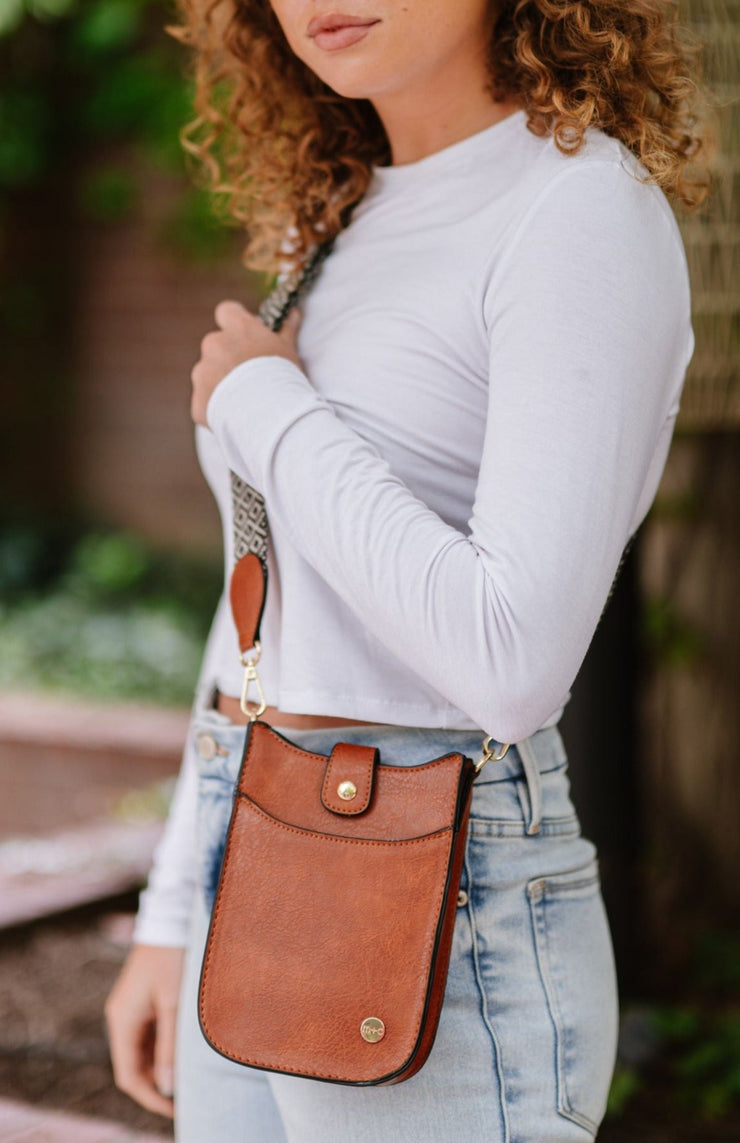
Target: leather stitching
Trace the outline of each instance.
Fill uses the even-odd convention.
[[[212,957],[212,937],[215,931],[232,847],[232,832],[229,828],[229,835],[224,856],[222,872],[216,898],[211,926],[208,936],[207,945],[199,991],[199,1008],[202,1027],[206,1032],[208,1024],[203,1002],[203,995]],[[430,965],[429,955],[434,943],[434,939],[439,923],[440,910],[443,902],[446,879],[446,875],[436,896],[434,912],[437,921],[429,930],[424,948],[425,962]],[[259,1061],[230,1051],[209,1032],[209,1039],[213,1046],[229,1058],[251,1066],[264,1067]],[[311,1071],[293,1067],[291,1074],[313,1076],[345,1082],[356,1082],[349,1080],[346,1076],[335,1073]],[[372,845],[404,845],[417,844],[426,838],[403,842],[391,842],[355,841],[355,839],[333,838],[328,835],[318,835],[327,840],[345,841],[351,844]],[[413,1040],[416,1046],[426,1005],[422,1003],[415,1025]],[[445,875],[448,868],[450,859],[450,851],[448,847],[445,865]],[[301,833],[292,827],[276,822],[282,828]],[[267,817],[255,804],[250,802],[251,806]],[[454,842],[454,833],[449,828],[451,842]]]
[[[283,822],[269,814],[246,794],[240,793],[238,797],[240,801],[248,804],[261,816],[270,823],[280,828],[301,836],[308,835],[321,841],[338,842],[369,847],[400,847],[420,844],[446,833],[452,833],[452,827],[448,825],[436,830],[418,837],[396,840],[388,840],[348,837],[344,835],[331,834],[309,829],[305,829]]]
[[[369,764],[363,765],[363,787],[358,789],[356,797],[358,801],[351,805],[347,802],[335,802],[331,788],[336,780],[336,767],[341,764],[335,761],[334,749],[327,762],[324,783],[322,789],[321,800],[325,807],[332,812],[346,816],[356,815],[365,811],[369,804],[372,786],[372,780],[378,754],[377,748],[369,747],[358,747],[364,751],[371,751],[372,755]]]

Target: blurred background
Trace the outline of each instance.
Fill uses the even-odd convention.
[[[171,1133],[167,1122],[144,1112],[112,1087],[101,1008],[130,942],[132,915],[177,773],[202,646],[221,587],[221,537],[216,508],[197,468],[189,410],[190,372],[221,297],[256,306],[269,284],[240,265],[241,235],[223,220],[187,169],[177,133],[192,113],[183,50],[163,29],[176,15],[165,0],[0,0],[0,995],[0,1141],[31,1138],[119,1141]],[[577,682],[562,728],[570,754],[573,794],[585,832],[599,847],[604,891],[617,954],[623,1006],[619,1060],[601,1140],[740,1140],[740,455],[740,0],[681,0],[681,19],[705,42],[704,71],[718,102],[721,142],[715,199],[698,215],[680,220],[691,272],[696,343],[674,445],[656,503],[640,533]]]

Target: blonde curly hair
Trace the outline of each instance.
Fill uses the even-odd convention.
[[[215,194],[225,221],[244,226],[248,238],[241,259],[250,269],[269,272],[300,262],[315,243],[338,234],[368,187],[373,165],[390,162],[390,148],[382,123],[369,100],[348,99],[334,92],[293,53],[268,0],[172,0],[181,22],[164,30],[190,48],[196,117],[181,129],[182,147],[197,160],[194,177]],[[713,188],[711,161],[717,149],[716,130],[697,60],[704,43],[679,21],[676,0],[491,0],[492,31],[488,61],[490,95],[495,102],[515,98],[527,112],[527,128],[539,137],[550,133],[562,153],[576,153],[582,145],[586,128],[593,125],[622,140],[670,199],[688,212],[698,210]],[[287,256],[284,241],[289,231],[294,237]]]

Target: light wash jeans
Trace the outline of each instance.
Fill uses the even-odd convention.
[[[208,1045],[198,1024],[197,995],[202,956],[246,730],[211,707],[212,697],[194,707],[188,741],[199,763],[198,867],[200,872],[179,1011],[176,1063],[176,1138],[179,1143],[433,1143],[581,1143],[594,1138],[603,1115],[616,1056],[618,1011],[615,967],[594,845],[583,837],[570,795],[565,750],[556,728],[540,731],[496,762],[489,762],[476,780],[449,974],[437,1037],[427,1062],[415,1076],[394,1086],[358,1088],[251,1069],[224,1058]],[[413,766],[455,749],[476,760],[481,756],[482,735],[475,732],[416,728],[359,726],[282,732],[300,746],[327,755],[336,740],[378,744],[385,763]]]

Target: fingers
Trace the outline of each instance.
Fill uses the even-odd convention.
[[[281,330],[281,334],[285,331],[291,332],[295,334],[299,328],[303,317],[302,312],[295,306],[288,315]]]
[[[258,315],[252,313],[239,302],[229,299],[225,299],[218,303],[214,310],[215,322],[221,330],[227,330],[235,325],[243,325],[250,322],[257,322],[263,324]],[[300,326],[302,318],[302,311],[295,305],[286,318],[279,335],[287,331],[295,333]],[[206,338],[210,337],[207,333]]]
[[[105,1014],[114,1078],[117,1087],[150,1111],[172,1118],[174,1113],[173,1095],[176,1015],[185,954],[182,948],[134,945],[105,1005]]]
[[[159,1093],[170,1100],[174,1093],[174,1066],[177,1014],[177,1005],[174,1001],[165,1003],[158,1009],[156,1038],[154,1046],[154,1065],[153,1074],[154,1082]]]
[[[215,308],[214,313],[217,325],[222,329],[226,329],[235,322],[239,323],[243,322],[245,318],[254,318],[255,316],[240,303],[229,298],[218,303]]]
[[[296,340],[302,320],[302,313],[296,306],[290,311],[277,334],[280,339],[293,350],[296,348]]]
[[[237,365],[257,357],[272,356],[284,357],[302,368],[296,340],[301,318],[300,312],[294,306],[279,333],[275,332],[238,302],[228,299],[218,302],[214,312],[220,328],[206,333],[201,341],[201,356],[191,371],[192,390],[190,411],[193,422],[208,427],[206,412],[211,395],[220,381]]]
[[[119,1089],[150,1111],[172,1118],[174,1113],[173,1100],[158,1091],[155,1082],[152,1064],[156,1032],[156,1022],[153,1014],[147,1019],[143,1019],[134,1012],[114,1007],[106,1011],[108,1023],[110,1049],[115,1083]]]

